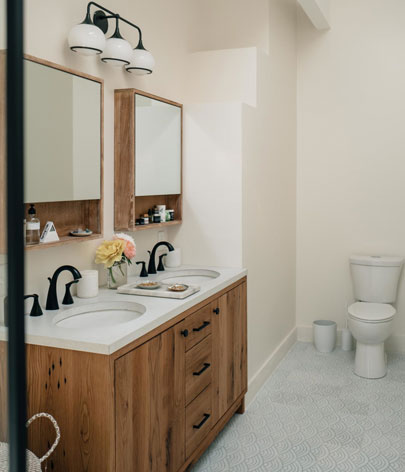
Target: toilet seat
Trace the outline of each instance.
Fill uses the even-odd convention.
[[[389,304],[380,303],[358,302],[354,302],[348,309],[349,317],[364,322],[370,322],[374,323],[391,321],[396,313],[395,308]]]

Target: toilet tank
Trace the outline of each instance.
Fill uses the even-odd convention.
[[[351,256],[350,260],[355,299],[359,301],[379,303],[392,303],[396,301],[398,284],[404,258],[397,256]]]

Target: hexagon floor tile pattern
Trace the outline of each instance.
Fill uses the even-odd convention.
[[[296,343],[256,396],[243,415],[235,415],[194,467],[192,472],[252,472],[305,472],[405,472],[405,355],[391,355],[388,359],[389,364],[387,376],[383,379],[373,380],[362,379],[353,374],[354,352],[345,352],[339,349],[330,354],[319,354],[310,343]]]

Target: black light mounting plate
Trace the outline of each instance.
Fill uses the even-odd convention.
[[[94,13],[93,17],[93,21],[94,25],[98,27],[102,30],[104,34],[107,32],[108,28],[108,20],[104,11],[100,10],[98,10]]]

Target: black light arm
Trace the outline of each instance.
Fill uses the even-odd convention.
[[[109,18],[116,18],[118,25],[118,20],[120,20],[131,26],[137,30],[139,34],[139,42],[138,47],[143,48],[142,39],[142,32],[140,28],[136,25],[128,20],[122,17],[118,14],[95,2],[92,1],[87,4],[87,13],[86,18],[90,18],[90,12],[91,6],[95,6],[95,7],[99,8],[110,15],[109,17],[107,16],[100,17],[100,19],[105,20]],[[97,17],[95,13],[93,20],[97,27]],[[104,33],[107,31],[103,31]]]

